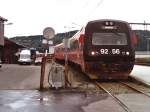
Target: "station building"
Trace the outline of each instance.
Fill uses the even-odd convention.
[[[0,16],[0,60],[2,60],[2,63],[6,63],[11,64],[17,63],[17,60],[18,58],[16,53],[20,50],[18,49],[24,48],[24,46],[20,45],[13,41],[5,37],[4,36],[4,23],[8,20]]]
[[[5,37],[4,40],[4,45],[1,51],[2,52],[1,59],[3,63],[10,64],[14,64],[18,63],[18,55],[19,57],[18,53],[20,50],[21,49],[26,47],[24,46],[19,44]]]

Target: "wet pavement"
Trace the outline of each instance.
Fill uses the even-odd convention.
[[[126,104],[124,105],[128,105],[126,106],[132,110],[132,112],[149,112],[150,108],[150,98],[141,94],[119,94],[121,95],[117,95],[117,99],[118,98]]]
[[[84,93],[86,92],[63,92],[53,91],[40,92],[36,90],[24,90],[20,91],[16,90],[1,90],[0,93],[0,112],[85,112],[84,110],[88,105],[90,103],[99,101],[107,99],[107,96],[98,96],[88,95]],[[93,112],[98,112],[99,110],[95,111],[90,111]]]
[[[97,100],[99,101],[92,102],[85,106],[82,106],[82,108],[84,111],[85,112],[126,112],[121,106],[110,97],[107,96],[107,98],[102,100]]]
[[[135,79],[140,81],[150,86],[150,66],[147,66],[135,65],[133,70],[130,75],[131,77],[135,78]]]
[[[118,99],[122,101],[130,110],[132,112],[149,112],[150,108],[149,103],[150,105],[150,99],[146,96],[144,96],[140,94],[118,94],[120,95],[115,95]],[[82,108],[86,111],[84,112],[98,112],[99,109],[99,112],[124,112],[123,108],[121,108],[121,106],[117,104],[115,103],[117,102],[113,102],[115,101],[111,99],[113,98],[107,97],[106,99],[97,101],[98,102],[94,102],[90,104],[86,107],[84,107]]]
[[[29,65],[25,65],[11,64],[3,64],[2,68],[0,68],[0,90],[5,89],[9,90],[14,89],[38,89],[40,84],[39,81],[40,83],[40,66]]]
[[[79,91],[57,90],[53,91],[49,90],[44,92],[41,92],[37,90],[0,90],[0,112],[125,112],[125,110],[115,101],[112,98],[105,94],[94,94],[89,92]],[[150,99],[147,97],[140,94],[119,94],[117,95],[116,95],[120,100],[124,102],[127,107],[133,112],[149,112],[150,108],[149,103],[150,105]]]
[[[0,91],[0,112],[61,112],[74,112],[71,110],[79,111],[77,112],[82,112],[80,108],[75,108],[79,105],[81,105],[80,103],[84,96],[85,95],[80,94],[80,95],[77,94],[67,95],[55,93],[56,94],[45,93],[37,91],[13,91],[9,90],[11,91]],[[73,102],[69,102],[70,99]],[[75,106],[70,106],[73,105]]]

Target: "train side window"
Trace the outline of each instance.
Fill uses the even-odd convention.
[[[74,49],[79,48],[78,41],[79,40],[73,40],[75,41],[71,41],[70,44],[70,49],[72,50],[76,50]]]
[[[70,41],[70,47],[71,51],[73,48],[73,43],[74,42]]]
[[[78,41],[76,39],[73,43],[73,47],[74,49],[79,48]]]

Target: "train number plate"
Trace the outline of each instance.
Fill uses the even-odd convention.
[[[100,54],[120,54],[120,49],[100,49]]]

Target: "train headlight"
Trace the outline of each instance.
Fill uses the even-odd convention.
[[[131,53],[127,51],[126,54],[127,55],[129,55]]]
[[[94,56],[98,56],[99,54],[100,53],[96,51],[93,51],[89,52],[89,55]]]
[[[94,50],[93,52],[92,50],[91,55],[94,56],[95,54]]]

